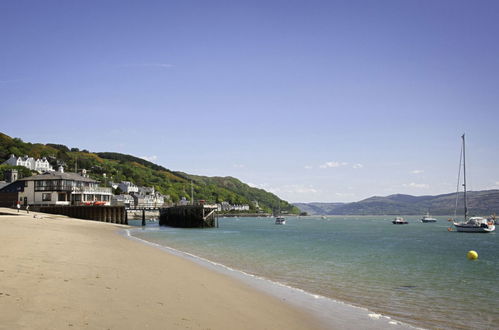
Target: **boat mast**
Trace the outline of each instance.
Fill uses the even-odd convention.
[[[466,169],[465,150],[465,134],[462,135],[463,153],[463,177],[464,197],[464,221],[468,220],[467,219],[468,212],[467,207],[466,187]]]

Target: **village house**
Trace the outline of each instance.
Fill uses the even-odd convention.
[[[41,159],[35,159],[32,157],[25,156],[23,157],[17,157],[13,154],[11,154],[10,158],[3,163],[14,166],[22,166],[27,168],[33,171],[37,171],[41,173],[48,171],[54,171],[53,168],[45,157]]]
[[[58,172],[46,172],[42,174],[28,177],[20,179],[6,186],[0,190],[0,193],[10,194],[10,196],[17,195],[15,201],[19,201],[22,205],[110,205],[112,193],[111,188],[103,187],[99,187],[99,182],[88,177],[77,173],[65,173],[61,166]]]
[[[132,196],[134,200],[134,204],[136,208],[158,208],[163,206],[164,202],[164,196],[158,193],[154,194],[132,194]]]
[[[111,203],[112,206],[125,206],[125,207],[130,209],[135,207],[135,202],[133,196],[126,194],[119,194],[121,195],[116,195],[112,196]]]
[[[134,193],[138,193],[139,191],[139,187],[133,183],[128,181],[123,181],[118,184],[118,188],[124,193],[127,194]]]
[[[217,209],[219,212],[224,211],[249,211],[250,208],[249,205],[245,204],[241,205],[233,205],[225,201],[218,204],[217,205]]]

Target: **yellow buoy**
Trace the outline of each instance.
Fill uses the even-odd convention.
[[[473,260],[478,259],[478,253],[476,251],[472,250],[470,250],[469,252],[468,250],[467,257],[469,260]]]

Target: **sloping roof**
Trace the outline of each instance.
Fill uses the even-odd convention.
[[[24,191],[24,182],[20,182],[19,180],[12,183],[7,183],[7,185],[0,188],[0,193],[6,193],[19,192]]]
[[[21,181],[28,181],[51,180],[70,180],[84,182],[96,183],[99,182],[90,178],[81,176],[80,174],[68,172],[67,173],[55,172],[45,172],[45,173],[20,179],[18,180]]]

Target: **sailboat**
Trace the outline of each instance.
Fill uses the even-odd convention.
[[[463,133],[462,138],[462,143],[461,156],[463,167],[463,177],[464,199],[464,220],[460,222],[453,221],[454,226],[458,232],[467,232],[484,233],[488,233],[494,231],[495,229],[494,221],[481,217],[468,217],[467,201],[466,190],[466,169],[465,146],[465,136]],[[461,159],[460,164],[458,178],[458,187],[459,188],[459,175],[461,170]],[[458,190],[456,198],[456,207],[457,205],[457,199],[459,195],[459,189]]]

